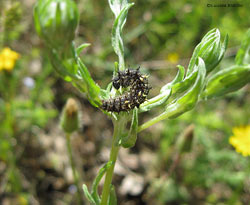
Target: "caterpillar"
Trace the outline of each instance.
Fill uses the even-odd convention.
[[[102,100],[102,104],[101,107],[102,109],[110,112],[114,112],[129,111],[135,108],[135,107],[139,108],[140,104],[141,104],[146,100],[147,96],[148,95],[151,88],[148,83],[148,76],[144,75],[142,75],[139,70],[140,68],[139,66],[136,70],[132,69],[126,69],[123,71],[119,71],[116,77],[115,75],[112,80],[112,84],[115,89],[119,89],[120,87],[125,88],[129,87],[130,85],[130,91],[126,92],[120,96],[106,100]]]

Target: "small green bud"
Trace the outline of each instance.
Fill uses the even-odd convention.
[[[227,48],[228,41],[228,37],[227,35],[223,43],[221,43],[221,38],[220,33],[218,29],[213,29],[207,33],[196,47],[193,53],[190,63],[188,67],[188,73],[186,74],[190,74],[193,70],[196,60],[199,57],[203,59],[205,63],[207,73],[211,71],[219,64],[223,57],[225,53],[226,48]]]
[[[78,11],[76,4],[71,0],[39,0],[36,5],[34,9],[34,18],[36,31],[49,47],[55,48],[58,50],[68,47],[74,39],[76,27],[77,27],[79,18]]]
[[[207,99],[222,96],[226,94],[237,90],[241,88],[245,85],[250,82],[250,65],[237,65],[230,68],[221,70],[217,73],[209,78],[205,89],[202,95],[202,98]]]
[[[77,103],[74,99],[70,98],[69,98],[63,110],[61,118],[61,122],[60,123],[63,130],[67,133],[71,133],[75,131],[79,128],[79,109]]]

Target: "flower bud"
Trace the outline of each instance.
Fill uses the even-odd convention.
[[[79,128],[79,109],[77,103],[74,99],[70,98],[69,98],[63,110],[61,118],[61,122],[60,123],[63,130],[67,133],[71,133],[75,131]]]
[[[237,90],[241,88],[245,85],[250,82],[250,65],[237,65],[230,68],[221,70],[217,73],[209,78],[205,89],[201,96],[205,99],[207,99],[222,96],[226,94]]]
[[[36,5],[34,11],[34,16],[35,26],[36,30],[39,35],[45,42],[48,46],[54,48],[58,50],[61,49],[66,48],[70,45],[74,38],[76,28],[78,24],[78,20],[79,16],[76,4],[71,0],[39,0]]]
[[[189,75],[192,71],[194,67],[197,58],[199,57],[203,59],[205,63],[207,73],[211,71],[219,64],[223,57],[226,49],[227,47],[228,40],[228,36],[227,35],[223,43],[221,43],[221,38],[220,33],[218,29],[213,29],[207,33],[196,47],[193,53],[190,63],[188,67],[188,73]]]

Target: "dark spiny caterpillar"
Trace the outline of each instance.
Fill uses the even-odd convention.
[[[130,86],[130,88],[129,92],[125,92],[123,95],[113,98],[107,100],[103,100],[102,103],[101,109],[111,112],[114,112],[129,111],[135,108],[136,107],[138,108],[146,99],[150,89],[148,82],[148,76],[144,75],[142,75],[139,71],[140,67],[135,70],[131,69],[127,69],[123,71],[119,71],[117,76],[116,76],[112,79],[113,85],[114,88],[119,89],[120,87],[125,88]]]
[[[113,87],[116,87],[114,88],[119,89],[121,87],[125,88],[133,84],[133,82],[134,82],[141,77],[143,77],[141,73],[139,71],[140,67],[139,66],[136,70],[130,69],[129,68],[123,71],[119,71],[117,75],[118,76],[113,77],[112,81],[113,83]]]

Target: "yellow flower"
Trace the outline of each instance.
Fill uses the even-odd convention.
[[[229,140],[230,144],[234,146],[237,152],[241,153],[244,156],[250,156],[250,125],[246,126],[234,127],[233,129],[233,133],[234,135],[229,138]]]
[[[5,47],[0,53],[0,70],[5,70],[3,69],[10,71],[14,68],[16,61],[20,56],[17,52],[14,51],[7,47]]]

